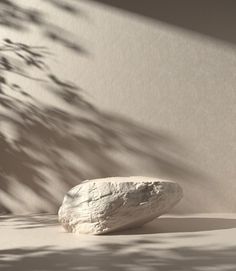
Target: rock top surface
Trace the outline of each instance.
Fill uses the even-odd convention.
[[[58,213],[60,222],[67,231],[72,232],[86,234],[102,234],[118,230],[126,229],[140,226],[167,212],[182,198],[183,194],[181,187],[175,182],[153,178],[137,176],[131,177],[114,177],[99,179],[87,180],[72,188],[65,196]]]

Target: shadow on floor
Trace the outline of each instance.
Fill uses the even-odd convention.
[[[57,215],[51,214],[30,214],[26,215],[6,215],[0,216],[0,229],[3,228],[8,227],[12,227],[15,229],[34,229],[48,227],[46,228],[51,227],[59,225]]]
[[[52,247],[24,248],[20,248],[0,250],[0,267],[2,271],[73,271],[77,270],[104,271],[129,271],[134,270],[157,271],[193,271],[197,270],[232,271],[236,270],[236,256],[235,258],[236,247],[217,248],[213,249],[204,247],[191,247],[159,248],[157,243],[154,247],[151,243],[139,245],[135,242],[131,242],[128,244],[107,243],[102,244],[98,247],[76,249],[58,250]]]
[[[216,218],[194,217],[187,217],[183,218],[179,217],[161,217],[149,223],[142,226],[143,227],[122,231],[108,234],[111,235],[138,235],[147,234],[170,233],[185,233],[190,232],[209,231],[216,230],[229,229],[236,228],[236,219],[220,218]]]
[[[187,233],[219,230],[236,228],[236,219],[230,218],[218,218],[196,217],[160,217],[149,223],[137,228],[110,233],[105,235],[111,236],[116,235],[139,235],[148,234],[171,233]],[[35,229],[39,228],[60,226],[57,215],[51,214],[32,214],[28,215],[10,215],[0,216],[0,228],[7,227],[12,227],[15,229]]]

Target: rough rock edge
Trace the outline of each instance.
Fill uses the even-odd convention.
[[[87,223],[80,223],[75,215],[72,211],[70,216],[68,210],[66,214],[67,215],[61,214],[64,213],[63,208],[63,203],[58,213],[59,215],[59,220],[65,229],[70,232],[88,233],[97,235],[111,232],[124,229],[130,228],[138,223],[138,227],[156,218],[167,211],[165,209],[169,210],[180,201],[183,195],[182,189],[177,183],[167,180],[162,180],[153,178],[138,176],[132,177],[116,177],[100,179],[91,180],[87,180],[78,185],[71,189],[68,193],[72,192],[82,185],[89,182],[90,184],[99,182],[100,181],[114,183],[132,183],[132,184],[136,183],[139,187],[148,183],[153,187],[153,183],[157,184],[154,188],[158,187],[162,189],[166,186],[164,190],[170,185],[174,185],[176,190],[175,193],[176,199],[166,208],[162,209],[162,212],[158,211],[159,212],[154,212],[152,216],[148,215],[148,216],[141,219],[134,220],[127,224],[119,225],[116,227],[108,228],[110,227],[104,227],[105,220],[99,220],[93,223],[92,219]],[[156,197],[162,190],[158,190],[155,195]],[[139,206],[146,203],[146,202],[140,202]],[[66,201],[66,195],[63,202],[64,204]],[[110,195],[113,193],[102,196],[105,197]],[[109,221],[109,216],[105,218]],[[149,204],[152,201],[148,200]]]

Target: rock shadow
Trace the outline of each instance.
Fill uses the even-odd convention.
[[[111,233],[108,235],[137,235],[150,234],[171,233],[192,233],[206,231],[210,231],[236,228],[236,219],[228,218],[218,218],[196,217],[160,217],[151,222],[146,224],[141,227],[123,231]]]

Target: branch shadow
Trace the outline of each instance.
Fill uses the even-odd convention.
[[[26,6],[18,4],[16,1],[8,0],[0,0],[0,26],[8,28],[13,30],[20,31],[26,31],[31,30],[30,27],[35,26],[39,32],[43,34],[43,36],[52,41],[58,44],[79,54],[88,54],[87,50],[84,49],[82,45],[77,42],[76,38],[73,33],[62,28],[57,25],[58,21],[53,22],[49,21],[45,13],[42,9],[36,8],[30,8]],[[54,8],[59,9],[66,12],[70,15],[79,16],[83,14],[82,10],[79,10],[76,4],[65,1],[60,0],[56,1],[52,0],[44,0],[44,2],[50,4],[49,8]]]
[[[81,13],[81,10],[75,5],[75,1],[70,1],[66,0],[68,1],[60,0],[44,0],[44,1],[49,3],[53,6],[63,11],[73,15],[77,15]]]

